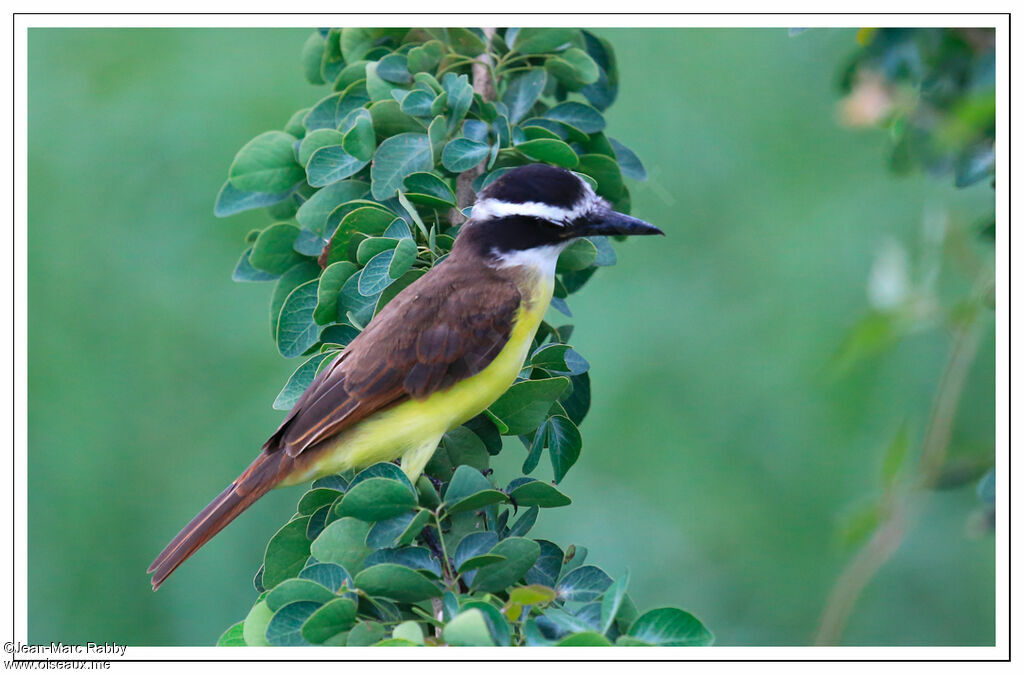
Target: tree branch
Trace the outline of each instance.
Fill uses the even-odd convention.
[[[491,44],[496,28],[482,28],[487,40],[487,48],[472,65],[472,82],[474,91],[479,94],[486,101],[493,101],[496,97],[495,83],[491,76],[490,66],[492,62]],[[475,193],[472,187],[473,180],[484,172],[487,159],[476,166],[459,174],[456,180],[456,202],[459,208],[451,209],[449,213],[449,220],[452,225],[459,225],[467,220],[460,210],[470,205],[475,201]]]
[[[917,466],[917,481],[906,494],[892,496],[885,516],[869,540],[848,563],[834,585],[820,619],[815,641],[816,645],[838,645],[846,624],[863,590],[879,570],[898,549],[907,531],[912,527],[916,514],[910,514],[909,502],[913,492],[930,490],[939,478],[946,454],[957,407],[971,366],[977,353],[981,332],[977,318],[957,328],[942,379],[939,385]]]

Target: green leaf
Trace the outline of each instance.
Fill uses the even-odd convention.
[[[401,188],[404,178],[415,172],[433,169],[430,140],[426,134],[416,133],[402,133],[386,139],[377,149],[371,169],[372,193],[375,199],[389,199]]]
[[[509,591],[509,601],[524,605],[547,604],[556,599],[556,593],[554,589],[540,584],[527,585],[514,588]]]
[[[474,167],[486,158],[490,150],[487,144],[464,137],[459,137],[447,143],[442,153],[442,163],[444,167],[453,173],[460,173]]]
[[[333,223],[337,222],[330,244],[330,253],[328,257],[328,264],[344,259],[347,255],[351,236],[357,232],[371,236],[380,235],[386,230],[396,216],[392,211],[377,203],[358,200],[338,206],[328,218],[327,226],[330,230]]]
[[[274,614],[267,627],[266,632],[267,641],[272,645],[279,646],[300,646],[309,644],[302,635],[301,630],[303,625],[310,616],[320,607],[320,603],[301,601],[291,603],[283,607]]]
[[[367,537],[366,543],[373,548],[377,549],[395,546],[405,546],[411,543],[419,534],[431,518],[431,512],[424,510],[404,512],[392,518],[375,522]]]
[[[484,443],[477,434],[464,426],[460,426],[447,432],[442,439],[441,445],[453,467],[466,465],[482,471],[487,469],[490,456]]]
[[[476,608],[471,608],[458,614],[443,629],[442,636],[445,642],[453,646],[495,646],[487,623],[481,610]]]
[[[646,170],[638,156],[630,149],[614,138],[608,136],[608,140],[613,149],[622,174],[625,176],[638,181],[646,180],[647,176]]]
[[[324,586],[311,580],[294,578],[285,580],[268,593],[265,599],[268,606],[272,611],[276,612],[291,603],[302,601],[314,602],[318,605],[328,602],[335,598],[335,594]]]
[[[359,294],[369,297],[376,296],[394,280],[388,274],[395,252],[394,247],[378,254],[368,261],[359,278],[358,287]]]
[[[662,608],[649,611],[639,617],[629,629],[628,635],[651,645],[670,646],[706,646],[713,643],[713,636],[702,623],[691,614],[677,608]]]
[[[529,158],[566,168],[574,168],[579,164],[580,159],[569,145],[560,140],[548,139],[527,140],[515,146],[516,150],[520,151]]]
[[[498,536],[495,532],[487,531],[473,532],[466,535],[459,541],[454,554],[454,561],[456,568],[459,572],[465,571],[464,567],[468,561],[481,558],[497,544],[499,540]],[[504,558],[500,556],[490,556],[494,562]]]
[[[336,356],[338,352],[325,352],[314,355],[297,368],[292,374],[276,398],[273,404],[273,409],[286,411],[291,409],[312,382],[321,363],[327,359]]]
[[[615,160],[600,154],[586,154],[579,157],[579,165],[576,170],[594,178],[598,184],[597,193],[614,202],[625,194],[625,187],[622,181],[622,175]]]
[[[447,97],[447,107],[449,111],[448,128],[449,134],[458,128],[473,102],[473,90],[467,75],[459,75],[449,72],[442,79],[442,86]]]
[[[560,374],[578,375],[589,370],[589,363],[569,346],[564,344],[548,344],[537,350],[530,358],[529,365]]]
[[[395,249],[388,271],[388,275],[392,280],[396,280],[402,277],[405,273],[409,271],[415,261],[417,254],[417,246],[415,241],[411,238],[404,238],[399,241]]]
[[[316,85],[323,85],[324,81],[321,74],[321,63],[325,49],[325,41],[318,31],[313,31],[304,44],[301,53],[301,60],[303,67],[303,71],[307,81],[311,84]]]
[[[421,89],[414,89],[402,98],[400,106],[401,110],[408,115],[415,117],[425,117],[431,115],[432,105],[436,97],[432,92],[427,92]]]
[[[519,29],[511,46],[512,50],[521,54],[536,54],[554,51],[580,41],[580,30],[570,28],[545,28],[525,27]]]
[[[370,478],[350,487],[339,507],[339,513],[344,516],[349,516],[372,522],[387,520],[413,508],[417,505],[417,495],[410,487],[398,481],[387,478]]]
[[[577,425],[581,423],[589,409],[590,403],[590,382],[588,373],[582,373],[582,374],[570,377],[572,384],[572,388],[570,393],[562,398],[560,402],[565,410],[567,415],[572,422]]]
[[[543,92],[547,81],[547,76],[545,71],[541,69],[531,69],[511,81],[502,99],[509,111],[508,119],[511,124],[516,124],[530,111]]]
[[[330,324],[338,320],[337,311],[338,295],[345,282],[358,271],[358,266],[348,261],[339,261],[328,266],[321,274],[317,291],[317,304],[313,314],[314,321],[320,325]]]
[[[271,646],[266,637],[266,629],[273,616],[273,613],[264,600],[255,604],[250,610],[243,623],[243,638],[247,646],[255,647],[262,646]]]
[[[544,113],[545,118],[565,124],[586,134],[601,132],[605,126],[604,116],[596,109],[586,104],[577,102],[566,102],[555,106]]]
[[[421,133],[425,131],[426,126],[422,121],[403,112],[398,101],[391,99],[373,103],[369,108],[373,122],[374,130],[378,138],[386,139],[406,132]]]
[[[339,315],[344,315],[349,323],[361,328],[366,326],[372,317],[378,298],[373,296],[365,296],[359,292],[358,288],[362,271],[358,274],[354,275],[347,280],[339,294]]]
[[[487,479],[483,477],[479,470],[468,466],[459,466],[455,471],[444,496],[445,511],[449,514],[478,509],[490,504],[499,503],[507,501],[507,496],[502,492],[493,488]]]
[[[470,589],[486,592],[495,593],[500,592],[519,581],[531,568],[540,556],[540,546],[534,541],[528,539],[516,537],[510,537],[501,541],[489,551],[490,555],[505,557],[504,561],[492,564],[477,570]]]
[[[230,181],[226,181],[218,193],[214,209],[215,216],[224,217],[248,210],[269,206],[285,200],[293,193],[291,188],[281,192],[275,193],[249,192],[238,189]]]
[[[537,506],[547,508],[565,506],[572,503],[571,499],[550,484],[531,479],[512,490],[509,495],[512,500],[521,507],[526,506]]]
[[[317,487],[309,490],[301,497],[298,505],[297,510],[300,515],[310,515],[323,506],[332,504],[341,494],[341,491],[332,488],[322,487]]]
[[[601,606],[601,632],[607,634],[614,623],[624,600],[629,581],[629,574],[628,570],[625,576],[615,581],[604,593]]]
[[[298,139],[291,135],[280,131],[270,131],[259,135],[244,145],[236,155],[229,169],[229,179],[232,185],[239,190],[247,192],[278,193],[286,190],[303,179],[302,167],[295,161],[293,146]]]
[[[344,135],[342,143],[345,152],[362,161],[368,161],[372,159],[376,144],[376,140],[371,117],[368,111],[361,109],[357,111],[353,127]]]
[[[405,188],[407,197],[410,201],[438,209],[446,209],[455,206],[456,202],[454,193],[445,181],[430,173],[418,172],[410,175],[404,179],[403,184]]]
[[[576,425],[569,419],[561,415],[556,415],[549,418],[546,425],[546,440],[553,469],[555,483],[560,483],[568,471],[578,460],[582,446],[582,437]]]
[[[278,275],[283,274],[298,263],[303,261],[303,257],[293,249],[293,245],[299,234],[299,228],[289,223],[276,223],[263,230],[255,241],[250,258],[251,266],[268,273]]]
[[[364,562],[366,568],[385,563],[392,563],[404,566],[427,575],[432,578],[441,579],[443,574],[440,562],[427,548],[418,546],[407,546],[399,548],[386,548],[375,551],[367,556]]]
[[[336,598],[318,608],[304,623],[301,630],[302,638],[313,644],[321,644],[334,636],[351,628],[355,622],[356,616],[356,605],[350,598]]]
[[[424,637],[423,632],[419,624],[415,621],[405,621],[395,626],[392,633],[393,638],[406,641],[413,644],[424,645]]]
[[[377,643],[384,637],[385,631],[381,624],[371,621],[360,621],[350,631],[346,642],[346,646],[369,646]]]
[[[361,181],[349,180],[334,183],[316,191],[313,196],[300,206],[295,216],[297,221],[304,227],[320,235],[327,234],[326,227],[328,216],[341,204],[362,198],[368,192],[369,186]]]
[[[544,65],[545,69],[552,73],[566,88],[572,91],[577,91],[586,85],[596,83],[600,77],[600,69],[597,63],[583,50],[573,47],[558,55],[547,59]]]
[[[528,380],[514,384],[505,394],[489,407],[489,411],[507,427],[506,435],[518,435],[527,434],[535,430],[546,417],[552,403],[564,393],[569,384],[568,378],[558,377],[540,380]]]
[[[567,573],[558,583],[556,588],[559,598],[564,601],[590,602],[599,598],[609,587],[612,583],[612,579],[601,569],[592,565],[583,565]]]
[[[467,28],[456,27],[442,29],[446,34],[446,38],[454,51],[460,55],[473,57],[477,56],[486,50],[487,44],[483,38],[475,31]]]
[[[540,556],[525,576],[526,583],[550,587],[554,587],[560,574],[565,553],[554,543],[546,540],[536,540],[540,548]]]
[[[311,132],[304,138],[300,144],[298,152],[298,162],[304,166],[308,165],[309,160],[312,154],[317,150],[323,147],[334,145],[340,145],[344,137],[342,134],[334,129],[320,128]]]
[[[287,358],[292,358],[300,355],[318,342],[319,328],[313,319],[313,312],[317,304],[317,280],[312,280],[297,287],[290,293],[284,303],[278,320],[277,339],[277,346],[280,353]]]
[[[329,30],[325,40],[324,48],[320,64],[320,75],[322,80],[326,83],[334,82],[340,72],[345,65],[345,61],[340,48],[339,42],[340,30],[335,27]]]
[[[338,593],[343,584],[347,584],[348,589],[352,589],[354,585],[350,576],[346,570],[339,565],[332,563],[314,563],[303,568],[298,578],[313,581],[330,590],[334,593]]]
[[[356,586],[371,595],[391,598],[400,602],[417,602],[442,595],[441,589],[422,574],[402,565],[391,563],[382,563],[365,569],[356,575],[355,580]]]
[[[306,528],[309,518],[305,516],[294,519],[278,530],[268,543],[264,556],[263,584],[270,589],[288,578],[294,577],[303,567],[310,554],[310,543],[306,536]]]
[[[612,646],[612,643],[602,634],[592,631],[585,631],[583,632],[575,633],[568,636],[559,641],[555,646],[564,647],[591,647]]]
[[[375,101],[381,101],[391,98],[391,92],[394,86],[379,76],[377,72],[378,62],[370,62],[365,65],[366,83],[366,87],[371,99]]]
[[[577,271],[585,269],[591,266],[596,260],[598,253],[596,246],[586,238],[577,239],[561,253],[558,259],[556,269],[558,273]]]
[[[356,61],[346,64],[336,77],[333,88],[337,92],[344,92],[349,89],[352,85],[365,79],[365,66],[369,61],[361,59]],[[363,89],[358,87],[355,89]]]
[[[356,173],[367,164],[367,160],[361,160],[347,153],[342,145],[332,145],[319,148],[312,153],[306,168],[307,179],[310,185],[317,187],[323,187],[345,179]]]
[[[252,266],[250,258],[253,247],[249,247],[244,251],[232,273],[232,280],[238,282],[251,282],[270,281],[278,278],[278,275],[259,270]]]
[[[337,130],[350,112],[366,105],[371,100],[364,86],[354,83],[343,91],[330,94],[319,101],[311,108],[304,121],[308,133],[318,129],[328,129]]]
[[[416,73],[427,71],[433,71],[440,62],[443,55],[444,45],[440,40],[431,40],[411,49],[408,53],[407,67],[409,72]]]
[[[244,639],[244,620],[233,625],[226,630],[217,641],[216,646],[221,647],[243,647],[247,645]]]
[[[380,37],[381,29],[358,27],[341,28],[339,45],[345,61],[350,63],[364,58],[374,46],[376,41]]]
[[[364,559],[370,551],[365,542],[369,529],[369,524],[356,518],[343,517],[330,523],[309,547],[312,554],[318,561],[335,563],[340,565],[350,572],[357,572],[362,568]]]
[[[431,122],[427,131],[431,146],[432,160],[435,165],[440,158],[447,135],[447,124],[444,115],[437,115]]]
[[[270,314],[271,320],[271,337],[276,343],[280,313],[286,300],[293,290],[303,284],[316,279],[320,271],[320,267],[314,262],[304,260],[290,269],[281,276],[276,285],[271,300]]]

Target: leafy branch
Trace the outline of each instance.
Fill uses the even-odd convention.
[[[326,367],[393,297],[448,256],[475,193],[513,167],[538,161],[572,169],[620,211],[629,211],[630,195],[624,178],[644,179],[644,168],[633,151],[605,134],[604,110],[615,101],[618,77],[612,45],[589,32],[565,28],[333,28],[314,31],[301,52],[308,81],[332,90],[293,115],[283,128],[258,135],[238,151],[214,207],[219,217],[263,207],[273,222],[248,234],[233,279],[272,282],[270,334],[283,357],[304,357],[273,404],[288,411],[321,368]],[[300,499],[295,514],[271,539],[253,583],[258,595],[247,617],[222,635],[220,645],[705,645],[713,636],[692,614],[673,607],[640,613],[627,594],[627,578],[614,579],[586,561],[587,549],[527,537],[542,509],[568,506],[572,500],[556,487],[579,459],[582,447],[581,424],[590,406],[589,362],[570,345],[573,326],[543,322],[516,383],[481,415],[446,434],[415,485],[391,462],[317,480]],[[612,242],[601,236],[576,241],[557,262],[553,309],[570,318],[568,300],[600,269],[617,261]],[[524,445],[523,475],[499,484],[488,466],[510,435]],[[547,453],[555,484],[530,477]]]

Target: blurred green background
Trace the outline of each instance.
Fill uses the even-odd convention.
[[[652,178],[632,186],[634,213],[663,227],[669,237],[619,246],[619,266],[602,271],[572,302],[577,327],[573,342],[592,364],[594,406],[585,423],[583,458],[563,484],[575,506],[543,513],[533,535],[588,546],[592,561],[616,576],[631,570],[631,593],[640,608],[680,605],[704,619],[723,645],[796,645],[810,643],[828,591],[852,551],[837,544],[840,516],[877,490],[880,458],[905,416],[920,433],[946,356],[949,339],[939,331],[922,332],[840,378],[829,376],[828,361],[867,305],[864,286],[879,246],[890,235],[914,250],[926,208],[944,208],[965,218],[989,208],[993,190],[983,183],[965,191],[921,175],[898,179],[885,170],[885,132],[844,130],[835,123],[835,72],[855,46],[853,30],[814,30],[790,39],[785,29],[601,29],[617,50],[621,72],[620,100],[608,111],[609,131],[640,154]],[[115,641],[132,645],[207,645],[247,611],[255,597],[251,582],[268,538],[291,514],[302,487],[279,491],[265,497],[152,594],[144,569],[171,536],[246,465],[282,417],[269,406],[295,364],[276,354],[267,326],[268,285],[231,283],[230,276],[249,228],[269,222],[263,213],[214,219],[212,204],[236,149],[322,96],[302,78],[298,57],[307,29],[31,29],[29,33],[29,642]],[[921,521],[862,595],[843,639],[847,645],[991,644],[994,639],[994,549],[992,536],[966,537],[967,518],[978,502],[971,485],[923,501]],[[994,355],[990,325],[958,413],[954,443],[992,446],[994,426]],[[498,461],[497,473],[517,471],[525,453],[513,438]]]

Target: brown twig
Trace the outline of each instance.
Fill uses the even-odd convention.
[[[898,549],[906,533],[912,526],[918,509],[911,513],[910,499],[914,492],[931,490],[939,477],[944,463],[955,415],[968,373],[977,353],[981,333],[979,321],[975,319],[957,327],[948,359],[936,396],[917,466],[917,480],[905,494],[892,494],[882,521],[875,530],[872,536],[850,561],[841,573],[831,591],[820,619],[815,640],[815,645],[834,645],[839,642],[847,621],[864,589],[878,571]]]
[[[482,28],[487,40],[487,49],[472,63],[472,82],[474,91],[479,94],[486,101],[493,101],[496,97],[496,91],[490,68],[492,57],[490,52],[492,39],[496,31],[496,28]],[[456,202],[459,208],[454,208],[449,211],[449,221],[453,226],[463,223],[467,219],[460,210],[470,205],[475,201],[475,193],[472,187],[473,180],[484,172],[487,159],[476,166],[459,174],[456,180]]]

